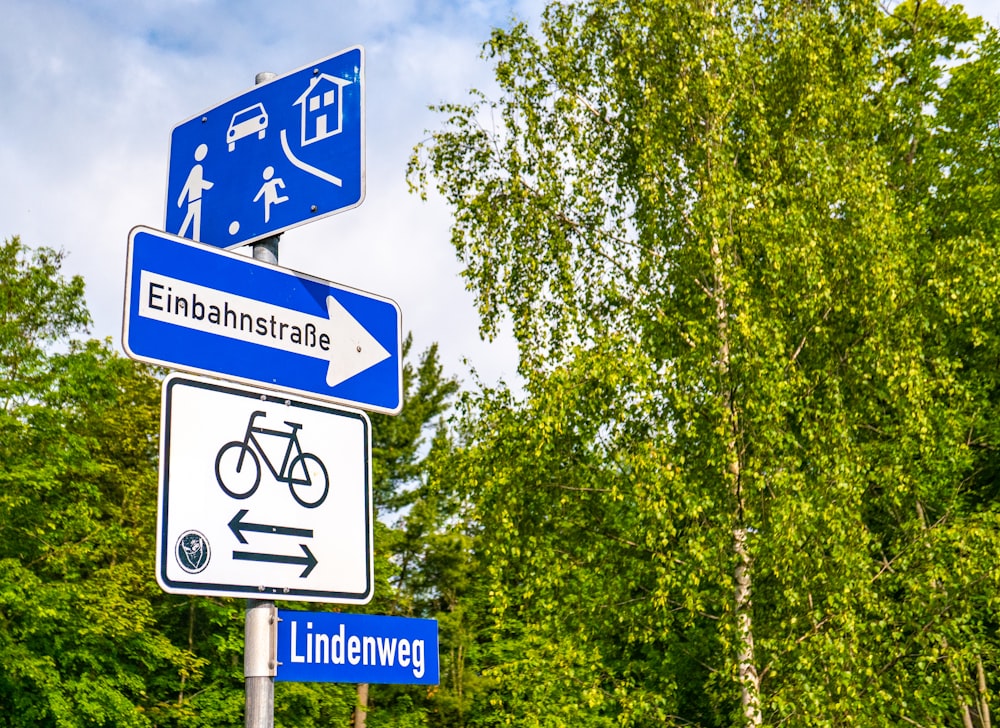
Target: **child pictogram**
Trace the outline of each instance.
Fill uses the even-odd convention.
[[[270,214],[270,208],[272,204],[279,204],[288,200],[288,196],[279,196],[278,192],[278,188],[284,189],[285,185],[283,180],[279,177],[274,177],[274,167],[269,165],[264,169],[262,177],[265,181],[252,201],[257,202],[263,198],[264,206],[264,218],[265,222],[269,222]]]

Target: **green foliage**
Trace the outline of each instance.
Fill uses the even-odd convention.
[[[67,353],[52,355],[44,348],[88,321],[79,278],[67,282],[58,275],[60,255],[43,248],[31,254],[15,239],[4,244],[3,281],[17,294],[4,299],[2,354],[8,405],[0,411],[0,659],[6,667],[0,674],[0,699],[5,725],[14,726],[147,726],[156,707],[155,691],[161,675],[199,668],[196,657],[174,645],[155,622],[157,590],[148,577],[153,549],[150,521],[155,519],[155,432],[159,418],[158,383],[153,373],[115,355],[107,342],[70,343]]]
[[[480,675],[481,614],[478,593],[482,583],[464,510],[465,503],[449,471],[453,446],[443,419],[458,388],[456,380],[444,377],[434,345],[421,355],[415,367],[408,362],[404,368],[405,405],[399,417],[373,416],[376,502],[384,522],[376,534],[377,555],[376,575],[386,575],[367,611],[439,620],[441,683],[435,687],[375,685],[369,687],[368,726],[472,726],[485,708],[485,682]],[[409,354],[411,343],[409,338],[404,348]]]
[[[83,280],[77,276],[67,281],[58,273],[64,254],[48,248],[31,250],[22,244],[18,236],[3,240],[0,246],[0,401],[6,409],[17,402],[34,388],[42,385],[39,381],[45,359],[45,347],[86,326],[91,321],[83,300]]]
[[[0,662],[0,724],[7,726],[173,726],[189,728],[243,725],[244,600],[175,596],[161,593],[154,580],[160,373],[118,356],[106,342],[76,340],[71,336],[89,321],[80,278],[64,279],[59,272],[62,254],[43,248],[32,251],[15,238],[3,244],[0,345],[0,505]],[[426,445],[423,438],[434,432],[458,383],[444,377],[433,345],[412,364],[408,338],[403,382],[408,406],[399,418],[373,416],[376,503],[384,517],[375,524],[376,596],[367,611],[460,619],[455,589],[439,579],[464,579],[463,541],[456,542],[446,533],[445,514],[422,505],[426,455],[448,446],[443,438]],[[278,683],[275,690],[275,725],[301,728],[347,724],[357,704],[355,685]],[[425,725],[435,699],[427,690],[373,688],[368,724]],[[446,646],[467,638],[446,627],[442,638]],[[393,512],[402,520],[389,526]],[[442,566],[457,558],[459,567]],[[294,602],[294,608],[319,607]],[[446,604],[433,601],[448,593]],[[52,353],[57,343],[65,353]]]
[[[348,726],[356,705],[356,687],[352,685],[339,685],[320,683],[276,683],[275,688],[275,707],[274,722],[275,728],[319,728],[327,726]]]
[[[435,343],[422,353],[415,368],[412,361],[412,335],[408,335],[403,344],[404,407],[397,416],[372,414],[374,489],[376,505],[380,511],[390,514],[412,504],[414,500],[414,492],[410,486],[421,478],[426,445],[424,438],[427,430],[435,425],[448,407],[448,401],[458,390],[458,381],[444,377]]]
[[[524,398],[501,387],[465,395],[456,419],[446,419],[459,385],[444,375],[434,345],[414,360],[406,339],[403,413],[373,417],[376,595],[364,611],[437,618],[441,642],[440,686],[370,686],[368,726],[477,726],[986,725],[999,684],[1000,520],[1000,331],[994,314],[1000,294],[1000,34],[953,6],[909,0],[885,9],[873,1],[722,0],[718,2],[590,0],[548,6],[537,37],[521,24],[495,32],[486,47],[500,95],[442,107],[447,122],[415,156],[410,178],[417,187],[435,184],[455,209],[454,242],[489,335],[509,315],[520,345]],[[0,249],[0,724],[7,726],[240,726],[243,722],[243,600],[164,595],[153,581],[160,373],[121,358],[104,342],[72,339],[88,322],[81,280],[60,275],[61,253],[10,239]],[[355,685],[279,683],[276,687],[276,726],[346,725],[358,700]]]
[[[487,674],[497,681],[493,699],[505,721],[519,725],[900,725],[971,725],[985,718],[997,675],[996,592],[997,530],[996,324],[1000,190],[997,163],[1000,60],[997,31],[933,1],[898,3],[889,15],[876,2],[643,2],[592,0],[548,6],[537,38],[523,24],[495,32],[485,50],[494,65],[499,97],[440,107],[447,121],[412,160],[411,181],[423,190],[433,182],[456,210],[452,238],[489,335],[508,314],[519,342],[528,399],[487,391],[472,403],[453,463],[476,521],[479,554],[488,570],[493,642]]]

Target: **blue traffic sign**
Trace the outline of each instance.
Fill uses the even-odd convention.
[[[146,362],[319,397],[332,402],[395,415],[402,409],[401,313],[394,301],[151,229],[137,226],[129,235],[122,345],[130,357]]]
[[[438,624],[436,620],[356,614],[278,610],[277,656],[278,664],[275,681],[296,682],[337,682],[391,684],[439,684]]]
[[[178,124],[172,131],[169,152],[165,229],[182,237],[225,248],[244,244],[361,204],[365,193],[364,144],[364,50],[356,46],[260,85]]]

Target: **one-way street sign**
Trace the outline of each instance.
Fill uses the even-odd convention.
[[[269,236],[297,225],[360,205],[364,196],[364,50],[356,46],[255,87],[175,126],[171,135],[168,171],[165,229],[180,236],[226,249]]]
[[[400,308],[390,299],[366,293],[147,228],[137,227],[129,235],[122,345],[130,358],[199,373],[216,374],[248,383],[281,388],[382,413],[397,414],[402,408],[401,320]]]

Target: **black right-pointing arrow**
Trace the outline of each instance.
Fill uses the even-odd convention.
[[[305,544],[299,544],[305,555],[304,557],[237,551],[233,551],[233,560],[257,561],[259,562],[302,565],[306,567],[300,575],[300,578],[306,578],[319,562]]]
[[[280,535],[288,535],[303,538],[313,538],[313,530],[253,523],[243,521],[243,517],[247,515],[248,509],[243,509],[238,512],[228,524],[229,527],[240,542],[244,544],[249,543],[242,533],[247,532],[256,532]]]

